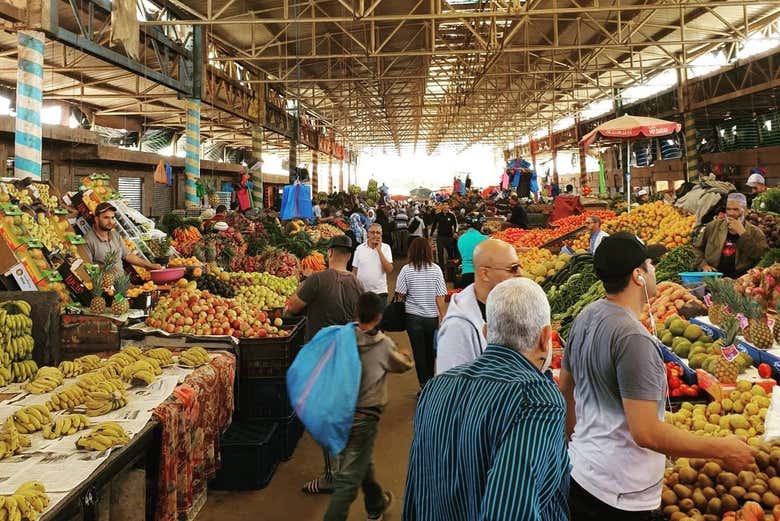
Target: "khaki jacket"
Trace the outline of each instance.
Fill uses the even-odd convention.
[[[694,248],[696,253],[697,265],[701,268],[704,262],[717,269],[720,262],[722,251],[728,232],[728,225],[726,219],[715,219],[706,225],[704,229],[694,242]],[[769,247],[762,231],[754,225],[746,221],[744,224],[745,230],[736,243],[735,271],[740,274],[745,272],[756,265]]]

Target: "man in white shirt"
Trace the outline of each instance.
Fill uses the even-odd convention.
[[[378,294],[386,304],[388,291],[387,280],[387,274],[393,270],[393,263],[391,247],[382,242],[382,225],[375,223],[370,226],[368,233],[368,240],[356,248],[354,254],[352,271],[362,284],[365,290]]]
[[[590,232],[589,247],[589,253],[593,255],[603,239],[609,235],[601,229],[602,221],[600,217],[594,214],[587,217],[585,221],[586,226]]]

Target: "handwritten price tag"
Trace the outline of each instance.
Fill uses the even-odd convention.
[[[705,295],[703,300],[706,306],[708,307],[712,306],[712,300],[711,295],[707,294],[708,295]]]
[[[739,322],[740,328],[743,330],[747,328],[748,324],[748,319],[742,314],[737,314],[737,318]]]

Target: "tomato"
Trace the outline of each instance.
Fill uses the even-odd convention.
[[[681,387],[682,383],[680,379],[677,377],[670,377],[668,381],[669,388],[675,390]]]
[[[770,365],[766,363],[762,363],[760,364],[759,364],[757,369],[758,369],[759,376],[763,378],[770,378],[772,375],[772,369]]]
[[[684,392],[685,395],[690,397],[694,397],[698,396],[699,392],[698,386],[696,385],[692,385],[687,387]]]
[[[675,397],[679,397],[683,396],[683,394],[679,388],[675,388],[670,391],[670,396]]]

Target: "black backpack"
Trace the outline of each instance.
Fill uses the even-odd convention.
[[[418,216],[412,218],[412,222],[410,224],[408,228],[409,233],[415,233],[419,227],[421,220]]]

